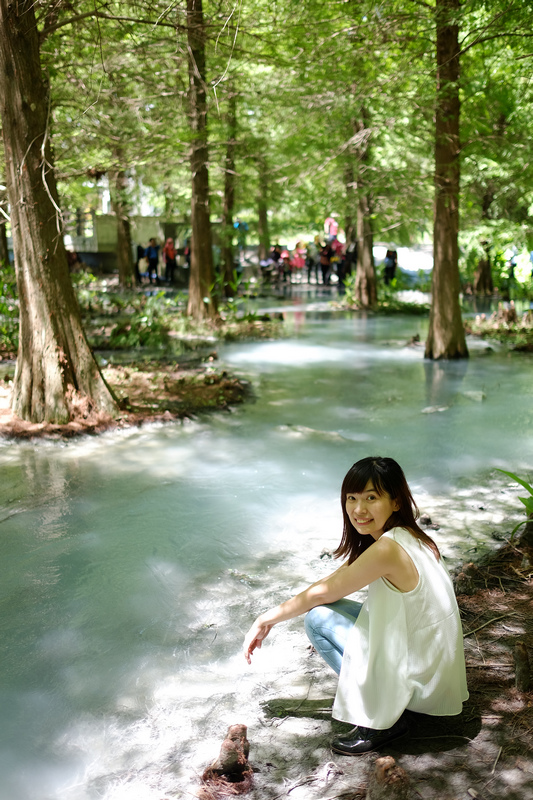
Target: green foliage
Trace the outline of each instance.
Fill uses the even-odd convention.
[[[266,184],[271,238],[285,242],[322,232],[323,219],[334,209],[339,215],[342,226],[357,213],[357,192],[363,189],[372,199],[372,222],[376,239],[409,245],[432,228],[434,55],[429,38],[434,28],[434,4],[360,0],[334,4],[289,0],[284,4],[244,0],[237,15],[227,6],[205,0],[209,117],[209,173],[213,219],[221,216],[223,206],[229,98],[236,94],[237,120],[235,212],[250,224],[250,242],[257,239],[257,204]],[[133,209],[143,195],[166,218],[186,223],[190,205],[190,182],[187,176],[190,139],[186,113],[188,82],[184,9],[161,2],[92,4],[81,0],[69,25],[61,25],[72,12],[68,4],[59,4],[52,16],[59,26],[43,38],[43,63],[49,72],[52,90],[52,130],[64,204],[71,211],[99,206],[106,182],[118,168],[126,171],[128,202]],[[533,97],[526,37],[529,21],[526,6],[468,2],[461,5],[462,69],[462,158],[461,223],[464,233],[489,239],[495,253],[512,243],[533,245],[533,163],[529,157],[530,123]],[[477,258],[470,243],[463,242],[463,280],[471,282]],[[98,20],[90,16],[96,6],[105,11]],[[368,140],[372,154],[366,162],[362,156]]]
[[[170,325],[167,304],[163,290],[150,297],[140,296],[137,307],[126,319],[119,322],[111,329],[108,345],[114,349],[132,349],[140,347],[159,348],[164,348],[168,346]]]
[[[523,226],[512,223],[507,220],[499,220],[490,223],[486,222],[464,231],[459,235],[461,252],[459,260],[459,264],[462,282],[472,284],[479,260],[487,257],[482,241],[488,243],[493,283],[496,290],[504,294],[512,292],[511,299],[528,298],[531,294],[531,262],[529,261],[527,229]],[[509,283],[509,262],[505,252],[514,245],[519,250],[518,259],[518,264],[512,284]]]
[[[356,297],[355,286],[356,277],[355,272],[347,276],[344,281],[344,289],[343,304],[353,308],[357,308],[358,304]]]
[[[81,311],[85,313],[94,313],[97,309],[99,296],[101,296],[101,292],[98,292],[95,281],[95,277],[91,271],[87,269],[76,273],[71,273],[71,281],[76,294]]]
[[[218,301],[219,312],[223,320],[233,322],[237,320],[249,322],[254,321],[257,315],[255,311],[248,308],[248,299],[255,294],[255,289],[254,285],[250,279],[244,280],[242,274],[240,274],[234,269],[232,274],[232,278],[229,282],[225,281],[223,275],[219,273],[214,283],[211,288],[211,293]],[[226,298],[225,289],[225,285],[228,285],[233,296]]]
[[[17,290],[15,270],[12,265],[0,264],[0,350],[5,352],[14,353],[18,350],[18,332],[19,328],[18,319],[18,311]]]
[[[530,497],[519,497],[518,499],[524,504],[527,516],[529,518],[533,516],[533,486],[513,473],[508,471],[497,468],[499,471],[506,475],[519,484],[529,492]],[[520,527],[528,522],[528,519],[527,519],[516,525],[511,534],[511,541],[512,541],[515,533]]]

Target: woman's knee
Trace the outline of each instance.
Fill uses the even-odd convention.
[[[321,627],[331,614],[331,611],[325,606],[318,606],[308,611],[304,619],[304,624],[305,630],[308,636],[312,633],[316,631],[317,627]]]

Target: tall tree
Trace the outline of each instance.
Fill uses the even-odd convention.
[[[120,286],[124,288],[131,287],[133,283],[133,264],[130,210],[128,199],[128,180],[124,169],[111,170],[110,177],[110,193],[112,206],[117,222],[117,261]]]
[[[214,275],[210,213],[208,159],[205,40],[206,36],[202,0],[187,0],[187,35],[189,59],[189,111],[192,137],[190,158],[192,185],[191,208],[191,265],[189,285],[188,314],[196,319],[215,318],[217,311],[216,303],[212,293]]]
[[[236,180],[235,165],[235,159],[237,128],[236,95],[234,85],[231,81],[228,90],[228,107],[226,117],[227,137],[225,158],[224,189],[222,216],[222,246],[221,250],[224,279],[224,288],[226,296],[229,297],[233,295],[233,278],[234,264],[233,241],[233,220],[235,201],[235,184]]]
[[[68,422],[74,414],[95,410],[112,414],[117,410],[117,405],[97,366],[83,332],[79,310],[70,279],[60,223],[60,207],[54,174],[49,131],[49,89],[41,70],[39,40],[33,0],[0,0],[0,96],[7,178],[20,310],[19,347],[13,393],[13,411],[21,418],[32,421]]]
[[[269,181],[269,176],[267,160],[263,153],[259,152],[256,159],[258,178],[257,209],[258,221],[258,230],[259,246],[258,255],[259,259],[266,259],[270,251],[270,237],[268,215]]]
[[[360,110],[360,117],[354,124],[355,133],[358,137],[358,143],[354,149],[357,155],[357,230],[358,256],[354,289],[357,301],[364,308],[373,307],[377,302],[377,288],[373,249],[372,206],[372,201],[365,173],[369,166],[370,156],[370,140],[372,132],[369,126],[369,114],[363,105]]]
[[[432,300],[425,356],[432,359],[468,357],[459,301],[460,284],[458,262],[460,154],[459,126],[460,108],[459,77],[460,55],[459,32],[460,0],[436,0],[435,12],[436,26],[436,55],[437,77],[435,115],[435,196],[433,241],[434,261],[432,280]]]

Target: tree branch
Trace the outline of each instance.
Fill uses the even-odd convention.
[[[174,30],[185,30],[186,26],[183,27],[172,22],[159,21],[155,22],[151,19],[142,19],[133,17],[119,16],[104,13],[96,10],[92,10],[66,19],[44,28],[41,32],[40,36],[42,40],[46,38],[51,34],[62,27],[75,23],[88,18],[95,18],[115,21],[149,25],[153,27],[168,27]]]

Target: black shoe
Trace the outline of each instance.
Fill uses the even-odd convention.
[[[406,735],[409,731],[407,723],[401,717],[391,728],[383,730],[377,730],[369,728],[359,727],[354,728],[345,738],[333,740],[331,747],[333,751],[346,755],[357,755],[378,749],[392,741]]]

